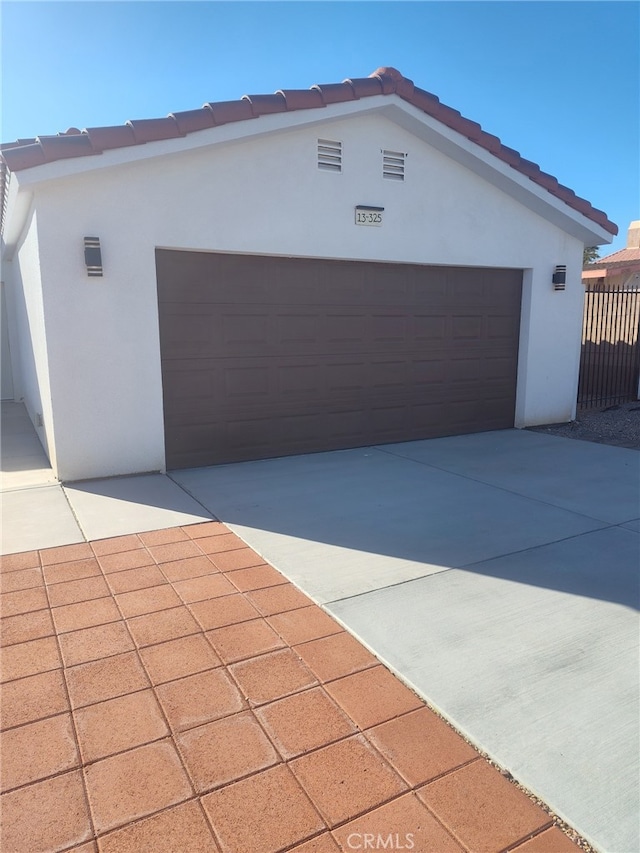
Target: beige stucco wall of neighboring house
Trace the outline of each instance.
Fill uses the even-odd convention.
[[[632,269],[628,269],[618,272],[611,268],[607,268],[605,277],[602,270],[589,270],[587,267],[582,274],[582,281],[585,286],[593,287],[599,285],[617,289],[635,289],[640,287],[640,271]],[[640,267],[640,262],[636,265]]]
[[[27,257],[16,256],[24,280],[41,277],[50,377],[51,417],[55,418],[57,474],[67,480],[164,469],[162,391],[154,251],[156,247],[397,262],[519,268],[525,270],[516,415],[517,426],[570,420],[575,412],[583,297],[581,278],[583,243],[382,114],[372,112],[352,118],[319,121],[290,130],[144,159],[139,145],[134,162],[102,168],[110,159],[82,158],[101,162],[98,169],[37,184],[38,246],[29,251],[28,264],[40,266],[26,274]],[[343,142],[343,173],[337,174],[317,170],[317,138],[322,137]],[[99,236],[102,246],[104,278],[87,278],[83,258],[83,236]],[[405,183],[382,179],[382,148],[407,152]],[[355,227],[354,208],[358,203],[385,207],[383,228]],[[555,264],[567,264],[567,290],[555,293],[550,281]]]

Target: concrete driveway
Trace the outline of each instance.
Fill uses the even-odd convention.
[[[635,451],[519,431],[506,431],[174,472],[172,479],[352,631],[384,661],[467,736],[598,847],[610,853],[638,853],[639,650],[636,611],[639,602],[640,510],[638,503],[638,455]]]
[[[602,850],[612,853],[638,853],[639,649],[637,623],[640,522],[637,451],[513,430],[216,467],[61,485],[57,483],[19,405],[2,406],[2,554],[21,552],[202,522],[214,516],[226,522],[248,544],[332,614],[459,729]]]

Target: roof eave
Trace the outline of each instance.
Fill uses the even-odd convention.
[[[604,278],[630,274],[634,274],[640,272],[640,261],[630,261],[628,262],[621,262],[609,264],[602,266],[590,266],[583,269],[583,277],[592,278]]]
[[[56,160],[13,173],[11,183],[14,194],[31,190],[38,184],[158,157],[171,157],[206,147],[229,144],[295,129],[341,120],[357,115],[380,113],[459,163],[485,179],[532,210],[589,246],[612,243],[613,235],[599,224],[554,195],[530,178],[469,138],[432,117],[397,94],[379,94],[360,99],[332,104],[320,109],[307,109],[262,115],[252,121],[241,121],[195,131],[183,136],[106,150],[93,156]],[[5,226],[5,241],[9,247],[20,230],[19,224],[10,221],[22,206],[9,204]]]

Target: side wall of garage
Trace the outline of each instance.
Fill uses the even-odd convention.
[[[163,469],[165,459],[155,256],[155,247],[436,265],[502,267],[525,270],[516,411],[516,426],[571,419],[574,412],[582,302],[582,243],[381,115],[371,114],[98,170],[41,184],[37,190],[42,281],[47,320],[53,415],[56,423],[58,475],[67,480]],[[342,173],[322,171],[317,168],[317,138],[341,141],[343,153]],[[99,236],[103,251],[104,278],[88,278],[83,264],[83,236]],[[392,181],[382,177],[382,149],[406,153],[405,181]],[[384,207],[383,227],[359,227],[354,224],[354,207],[360,204]],[[553,292],[551,277],[555,264],[567,264],[567,291]]]
[[[8,341],[3,341],[3,355],[9,350],[13,400],[22,401],[45,451],[55,467],[55,447],[46,326],[46,317],[42,289],[41,258],[39,250],[39,218],[32,206],[21,240],[15,250],[13,261],[4,262],[2,271],[7,322]]]

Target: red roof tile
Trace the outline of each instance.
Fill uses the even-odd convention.
[[[171,116],[176,122],[181,133],[185,134],[213,127],[215,124],[213,113],[210,109],[194,109],[194,110],[171,113]]]
[[[116,148],[132,146],[137,144],[133,128],[128,123],[127,125],[87,128],[84,132],[89,138],[96,153],[106,150]]]
[[[584,269],[601,269],[614,266],[624,266],[637,264],[640,260],[640,248],[632,247],[627,247],[602,258],[599,258],[595,263],[587,265]]]
[[[255,116],[287,111],[287,104],[285,98],[280,92],[272,95],[265,94],[253,95],[246,95],[241,99],[250,103]]]
[[[351,78],[339,83],[316,85],[307,90],[280,90],[274,94],[245,95],[241,100],[207,103],[201,109],[174,113],[164,118],[129,121],[124,126],[78,129],[72,128],[58,136],[19,140],[0,146],[0,194],[4,200],[7,171],[20,171],[57,160],[100,154],[106,150],[179,137],[211,127],[276,113],[319,108],[329,105],[379,95],[396,95],[494,155],[611,234],[618,234],[618,228],[605,214],[558,182],[556,178],[542,171],[538,165],[525,159],[516,151],[502,144],[498,138],[483,131],[479,124],[463,117],[459,112],[441,103],[436,96],[417,87],[393,67],[381,67],[367,78]]]
[[[173,117],[169,116],[164,118],[129,121],[126,123],[133,131],[136,143],[143,143],[179,137],[184,135],[178,127],[177,123]]]
[[[325,103],[319,90],[315,89],[307,90],[279,90],[278,94],[282,95],[286,102],[286,106],[288,111],[307,109],[319,107],[324,107]]]
[[[366,78],[351,78],[344,81],[345,83],[350,84],[357,98],[365,97],[383,94],[383,88],[380,80],[376,75]]]
[[[248,119],[257,117],[251,107],[251,103],[246,100],[237,100],[239,101],[216,102],[204,104],[203,108],[211,111],[215,125],[219,125]]]
[[[323,100],[326,105],[348,101],[357,99],[355,93],[352,87],[346,83],[332,84],[314,85],[311,89],[319,92]]]

